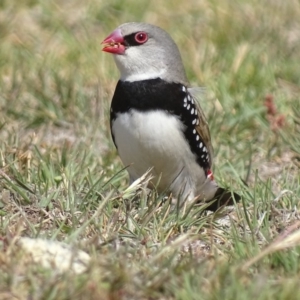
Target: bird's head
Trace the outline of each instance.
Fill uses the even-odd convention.
[[[177,46],[168,33],[156,26],[144,23],[138,23],[133,22],[123,24],[113,31],[102,43],[104,46],[102,50],[113,54],[117,66],[121,75],[121,80],[126,81],[134,81],[158,78],[171,82],[175,82],[187,84],[187,80],[179,51]]]

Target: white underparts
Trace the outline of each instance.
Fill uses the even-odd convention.
[[[214,196],[217,187],[214,181],[208,180],[205,175],[204,170],[197,164],[195,155],[191,151],[189,145],[184,136],[183,131],[183,125],[178,118],[163,111],[156,111],[140,112],[133,109],[126,113],[118,114],[116,119],[112,125],[112,129],[119,154],[125,166],[127,166],[131,181],[138,179],[152,167],[153,182],[155,186],[159,180],[157,187],[159,191],[171,190],[175,197],[182,193],[181,199],[189,198],[190,200],[197,196],[201,198],[210,199]]]

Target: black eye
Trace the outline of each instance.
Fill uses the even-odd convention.
[[[139,32],[135,34],[135,41],[140,44],[141,44],[145,43],[148,39],[148,37],[147,33],[143,32]]]

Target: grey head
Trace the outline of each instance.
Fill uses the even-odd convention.
[[[169,82],[175,82],[187,85],[188,82],[186,76],[180,53],[177,46],[168,33],[159,27],[145,23],[130,22],[121,25],[110,35],[103,41],[104,46],[103,51],[113,53],[115,62],[120,72],[120,79],[124,81],[136,81],[156,78],[160,78]]]

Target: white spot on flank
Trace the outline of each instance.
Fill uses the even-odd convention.
[[[187,98],[185,96],[184,101],[184,103],[187,103]]]
[[[193,105],[194,103],[194,101],[192,97],[191,102]]]
[[[198,119],[194,119],[192,122],[193,125],[195,125],[197,120]]]
[[[191,114],[194,114],[194,108],[191,109]]]
[[[199,125],[199,119],[197,119],[196,124],[197,125]]]
[[[199,135],[196,136],[196,141],[199,141],[200,137],[199,139]]]
[[[191,101],[191,97],[188,93],[188,101]]]
[[[182,86],[182,91],[185,92],[187,91],[185,86]]]
[[[205,147],[203,147],[203,152],[207,152],[207,148]]]
[[[200,141],[199,148],[202,148],[203,147],[203,143],[201,142]]]
[[[190,108],[190,104],[188,104],[187,109],[188,111]]]
[[[193,129],[193,134],[196,134],[196,129]]]
[[[183,106],[186,107],[187,105],[186,101]]]

